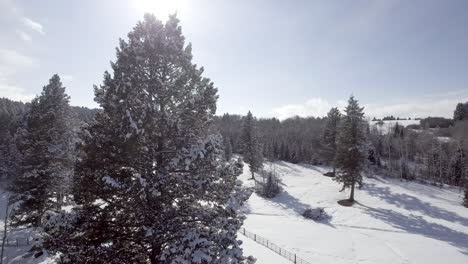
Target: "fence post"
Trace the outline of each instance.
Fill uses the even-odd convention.
[[[294,263],[296,264],[297,263],[296,260],[296,254],[294,254]]]

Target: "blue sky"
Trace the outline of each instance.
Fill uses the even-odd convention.
[[[152,12],[165,21],[167,13],[177,10],[186,40],[193,43],[194,62],[205,67],[205,75],[211,79],[219,89],[218,113],[246,113],[250,108],[256,116],[285,118],[296,114],[322,116],[333,106],[343,107],[349,95],[354,94],[366,108],[368,116],[396,115],[401,116],[451,116],[456,103],[468,100],[468,0],[387,0],[269,1],[253,0],[227,1],[101,0],[61,1],[57,0],[29,1],[0,0],[0,96],[26,101],[39,93],[52,74],[60,73],[73,105],[94,106],[92,84],[101,84],[103,71],[110,69],[109,62],[114,59],[118,38],[124,38],[145,12]]]

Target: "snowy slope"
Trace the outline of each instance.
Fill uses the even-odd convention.
[[[257,260],[255,264],[291,264],[291,262],[283,258],[269,249],[257,243],[252,240],[241,235],[239,235],[239,239],[243,240],[243,251],[245,256],[254,256]]]
[[[355,193],[359,204],[349,208],[339,206],[336,201],[347,197],[347,192],[339,193],[340,186],[329,178],[321,175],[325,168],[306,165],[296,165],[279,161],[275,166],[282,175],[284,192],[272,200],[266,200],[253,194],[247,203],[247,218],[243,227],[266,238],[312,263],[328,264],[353,263],[379,264],[394,263],[433,264],[446,263],[455,264],[468,263],[468,209],[461,206],[462,194],[456,189],[445,189],[411,182],[407,183],[391,179],[377,178],[373,179],[365,178],[365,187]],[[238,238],[244,241],[243,246],[245,255],[252,255],[258,259],[257,264],[290,263],[270,250],[239,234]],[[325,207],[327,212],[333,216],[329,222],[319,223],[305,219],[299,214],[309,206],[318,206]],[[9,247],[7,263],[47,263],[45,258],[18,262],[13,259],[26,251],[27,247],[17,248]],[[6,196],[0,189],[0,225],[2,224],[6,200]],[[247,166],[241,178],[246,185],[252,185]]]
[[[28,258],[23,258],[21,257],[29,252],[27,252],[32,246],[23,246],[21,245],[17,247],[15,246],[6,246],[5,249],[3,260],[5,264],[49,264],[54,262],[45,255],[37,258],[30,256],[30,254]],[[9,230],[7,238],[11,240],[20,239],[20,243],[25,243],[24,242],[27,237],[30,241],[38,235],[32,230],[28,229],[17,229],[15,230]],[[1,238],[3,238],[4,224],[4,219],[6,211],[7,199],[7,192],[0,187],[0,245],[1,243]]]
[[[282,175],[284,192],[272,200],[266,200],[253,194],[247,204],[248,215],[243,227],[267,238],[286,249],[296,253],[311,263],[331,264],[350,263],[373,263],[377,264],[396,263],[412,263],[417,264],[446,263],[455,264],[468,263],[468,209],[461,206],[461,193],[456,189],[440,189],[436,187],[381,178],[370,179],[365,177],[365,187],[357,192],[356,197],[360,204],[350,207],[342,207],[335,202],[348,197],[346,192],[339,193],[340,186],[330,178],[322,176],[323,168],[305,165],[296,165],[284,162],[278,162],[275,167]],[[299,214],[309,206],[325,207],[327,212],[333,216],[328,223],[319,223],[305,219]],[[244,173],[241,177],[246,185],[253,185],[246,167]],[[250,250],[248,243],[244,248]],[[240,237],[243,241],[248,238]],[[274,255],[279,260],[280,256]]]
[[[375,127],[380,131],[383,133],[388,133],[396,124],[397,123],[400,125],[405,127],[409,125],[416,124],[420,124],[420,120],[386,120],[385,122],[384,120],[382,125],[377,125],[378,121],[372,121],[370,122],[371,126]]]

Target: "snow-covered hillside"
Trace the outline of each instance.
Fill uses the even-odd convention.
[[[244,227],[250,231],[267,238],[278,245],[313,263],[328,264],[352,263],[379,264],[393,263],[434,264],[444,263],[457,264],[468,263],[468,209],[460,205],[462,198],[458,189],[443,189],[427,185],[382,178],[364,179],[365,185],[362,190],[357,191],[356,198],[359,203],[352,207],[342,207],[335,202],[348,197],[346,192],[339,193],[340,186],[330,178],[321,175],[326,168],[306,165],[297,165],[279,161],[275,165],[277,171],[281,172],[284,191],[274,199],[266,200],[253,193],[246,205],[247,215]],[[257,258],[257,264],[290,263],[272,251],[239,234],[239,238],[244,241],[243,247],[246,255],[252,255]],[[330,221],[320,223],[305,219],[300,214],[308,206],[317,207],[324,207],[332,217]],[[23,259],[19,262],[14,261],[15,257],[25,252],[28,247],[8,247],[6,259],[8,264],[18,263],[48,263],[47,259]],[[0,224],[2,224],[6,200],[6,195],[0,195]],[[253,184],[246,166],[241,178],[247,186]]]
[[[384,123],[380,125],[377,123],[380,121],[371,121],[370,124],[378,129],[383,133],[386,133],[392,129],[396,124],[397,123],[400,125],[405,127],[409,125],[416,124],[420,124],[420,120],[388,120],[384,121],[381,121]]]
[[[243,227],[266,238],[312,263],[328,264],[353,263],[371,263],[380,264],[393,263],[434,264],[445,263],[456,264],[468,263],[468,208],[461,206],[461,193],[456,189],[446,189],[415,183],[382,178],[364,179],[365,185],[362,190],[357,191],[356,198],[359,203],[352,207],[343,207],[337,204],[338,200],[347,198],[347,192],[339,192],[340,186],[330,178],[323,176],[324,168],[306,165],[296,165],[280,161],[275,167],[282,175],[284,192],[272,200],[266,200],[253,193],[247,204],[248,215]],[[307,206],[325,207],[327,212],[333,216],[329,222],[319,223],[305,219],[300,215]],[[259,264],[280,263],[282,257],[269,250],[270,256],[266,256],[256,256]],[[247,253],[255,255],[257,245],[249,242],[244,247]],[[253,181],[249,180],[248,168],[245,168],[242,178],[246,185],[252,185]],[[239,235],[244,242],[249,239]],[[276,257],[277,261],[271,262]]]
[[[8,264],[52,264],[53,262],[47,255],[43,255],[37,258],[33,258],[32,253],[27,253],[31,246],[26,244],[26,238],[30,241],[39,236],[33,230],[27,229],[16,229],[14,230],[8,230],[9,245],[4,248],[5,250],[3,258],[3,263]],[[6,207],[8,198],[7,192],[0,185],[0,247],[1,245],[1,238],[3,238],[4,224],[4,219],[6,211]],[[17,247],[15,244],[17,239],[19,244]]]

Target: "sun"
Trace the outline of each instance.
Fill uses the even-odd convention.
[[[183,8],[184,4],[184,0],[133,0],[132,2],[133,6],[138,12],[143,13],[151,13],[155,15],[159,19],[163,21],[167,19],[169,15],[178,12]]]

